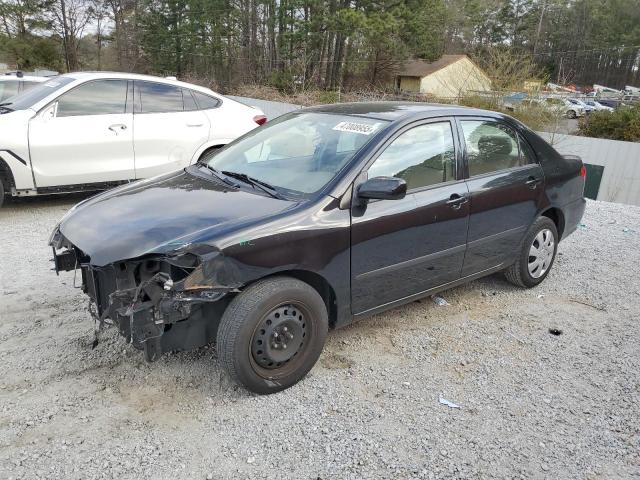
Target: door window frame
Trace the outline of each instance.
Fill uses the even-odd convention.
[[[497,118],[474,115],[475,116],[456,116],[455,120],[462,153],[463,161],[462,169],[465,179],[473,179],[521,169],[530,168],[531,165],[539,165],[539,161],[533,149],[524,137],[513,127],[507,123]],[[517,166],[471,176],[469,174],[469,161],[468,161],[466,140],[462,126],[462,121],[473,121],[492,122],[500,125],[512,132],[516,139],[518,147],[518,156],[521,161],[530,157],[532,162],[527,161],[526,163]],[[523,150],[523,143],[525,148],[530,155],[524,155]]]
[[[437,123],[449,123],[453,140],[455,164],[455,179],[447,181],[415,188],[407,190],[407,196],[416,193],[453,184],[464,181],[460,139],[456,126],[454,117],[449,116],[443,117],[435,117],[417,120],[402,126],[398,129],[383,142],[378,147],[374,154],[368,159],[358,175],[354,187],[354,195],[357,190],[357,186],[368,179],[368,171],[371,166],[394,141],[409,130],[425,125]]]

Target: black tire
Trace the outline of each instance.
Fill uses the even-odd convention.
[[[316,363],[322,351],[328,330],[328,315],[324,301],[315,289],[300,280],[289,277],[274,277],[257,282],[250,286],[232,300],[222,316],[217,335],[217,350],[220,363],[234,380],[254,393],[267,394],[284,390],[301,380]],[[283,341],[283,330],[289,337]],[[283,356],[291,356],[284,361]]]
[[[5,200],[5,190],[2,178],[0,178],[0,207],[1,209],[3,205]]]
[[[547,217],[542,216],[537,219],[530,228],[523,240],[519,256],[516,262],[504,271],[507,280],[514,285],[526,288],[530,288],[538,285],[545,279],[552,267],[556,257],[558,242],[558,233],[555,223]],[[536,257],[529,256],[534,242],[539,245],[538,235],[546,231],[550,231],[553,237],[553,251],[549,259],[550,248],[544,247],[548,261],[545,268],[539,267],[542,270],[534,270],[534,275],[532,275],[529,268],[530,261]]]
[[[568,113],[568,118],[573,119],[577,118],[577,113],[573,110],[569,110]]]

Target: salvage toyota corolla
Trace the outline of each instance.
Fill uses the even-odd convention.
[[[153,361],[166,351],[192,349],[216,340],[219,359],[232,377],[253,392],[268,393],[285,389],[303,378],[319,358],[329,328],[338,328],[358,319],[495,272],[504,272],[508,281],[525,288],[541,283],[552,268],[559,241],[575,230],[583,215],[585,170],[579,157],[562,156],[536,134],[509,116],[476,109],[413,103],[364,103],[308,108],[283,116],[247,134],[206,161],[170,174],[122,186],[81,202],[65,215],[51,236],[57,270],[79,270],[98,327],[114,323],[124,337]]]

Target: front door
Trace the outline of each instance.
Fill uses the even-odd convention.
[[[179,169],[189,165],[195,152],[209,140],[210,123],[206,113],[198,110],[189,91],[173,85],[146,81],[136,81],[134,86],[136,102],[134,121],[135,166],[136,178],[146,178]]]
[[[468,217],[468,194],[466,185],[462,178],[461,165],[451,120],[447,119],[411,125],[402,130],[391,140],[367,169],[367,177],[390,176],[406,179],[408,190],[406,197],[400,200],[372,200],[363,206],[353,206],[352,213],[351,280],[353,313],[357,314],[458,279],[462,268],[466,244]]]
[[[29,140],[30,154],[36,186],[41,187],[77,185],[130,180],[134,178],[133,115],[127,108],[127,80],[95,80],[83,84],[65,93],[31,120],[29,127]]]
[[[544,173],[527,144],[512,128],[499,120],[479,119],[460,119],[459,123],[464,139],[468,172],[468,188],[470,196],[470,209],[468,243],[463,270],[463,277],[501,266],[507,266],[517,255],[521,241],[540,209],[544,193]]]

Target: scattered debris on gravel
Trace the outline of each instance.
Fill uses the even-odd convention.
[[[583,225],[561,245],[556,263],[547,281],[533,290],[519,290],[496,275],[441,294],[447,308],[427,298],[331,333],[320,361],[305,380],[284,392],[262,398],[237,388],[220,372],[214,346],[166,356],[152,365],[113,331],[107,331],[98,347],[92,350],[93,330],[85,296],[74,285],[74,275],[52,273],[47,238],[57,220],[79,197],[28,199],[7,204],[0,212],[0,364],[0,479],[117,479],[340,478],[576,478],[603,479],[640,477],[640,276],[640,208],[589,201]]]

